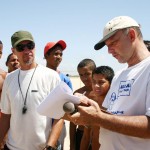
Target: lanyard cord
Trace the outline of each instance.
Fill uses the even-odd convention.
[[[22,113],[25,114],[27,110],[26,102],[27,100],[28,91],[32,80],[37,67],[37,64],[36,66],[30,80],[26,93],[25,99],[24,100],[23,94],[21,88],[19,79],[20,75],[20,71],[19,69],[18,78],[18,82],[20,93],[21,91],[22,98],[24,101],[24,105],[22,109]]]

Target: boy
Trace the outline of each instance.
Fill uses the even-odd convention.
[[[93,98],[92,93],[92,74],[93,70],[97,67],[96,66],[93,60],[89,59],[85,59],[83,60],[78,64],[77,68],[81,81],[83,82],[84,86],[75,91],[74,93],[81,93],[81,94],[85,93],[86,96],[90,98]],[[77,126],[74,124],[70,122],[70,150],[80,150],[80,144],[83,133],[83,131],[84,127],[82,126]]]
[[[92,85],[93,91],[95,95],[95,101],[99,104],[100,108],[102,108],[102,104],[105,97],[110,87],[111,82],[114,76],[114,72],[113,69],[108,66],[100,66],[95,69],[92,74]],[[99,135],[100,127],[95,126],[91,126],[93,127],[84,128],[84,133],[81,141],[81,145],[80,150],[88,150],[86,149],[93,150],[99,150],[100,146],[99,139]]]

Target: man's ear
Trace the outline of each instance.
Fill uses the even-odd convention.
[[[128,34],[131,41],[133,42],[134,41],[136,37],[136,33],[134,29],[132,28],[129,29],[129,34]]]
[[[48,55],[46,53],[44,57],[46,60],[48,57]]]

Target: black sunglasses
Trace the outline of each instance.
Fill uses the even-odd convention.
[[[16,50],[19,52],[23,52],[25,48],[25,47],[29,49],[30,50],[34,49],[35,45],[35,43],[34,42],[30,42],[26,44],[19,44],[16,46]]]

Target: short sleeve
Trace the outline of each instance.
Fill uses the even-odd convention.
[[[0,104],[1,112],[5,114],[11,114],[10,103],[10,102],[7,91],[8,87],[7,89],[8,85],[8,81],[7,77],[4,81],[3,88],[2,88],[1,103]]]

